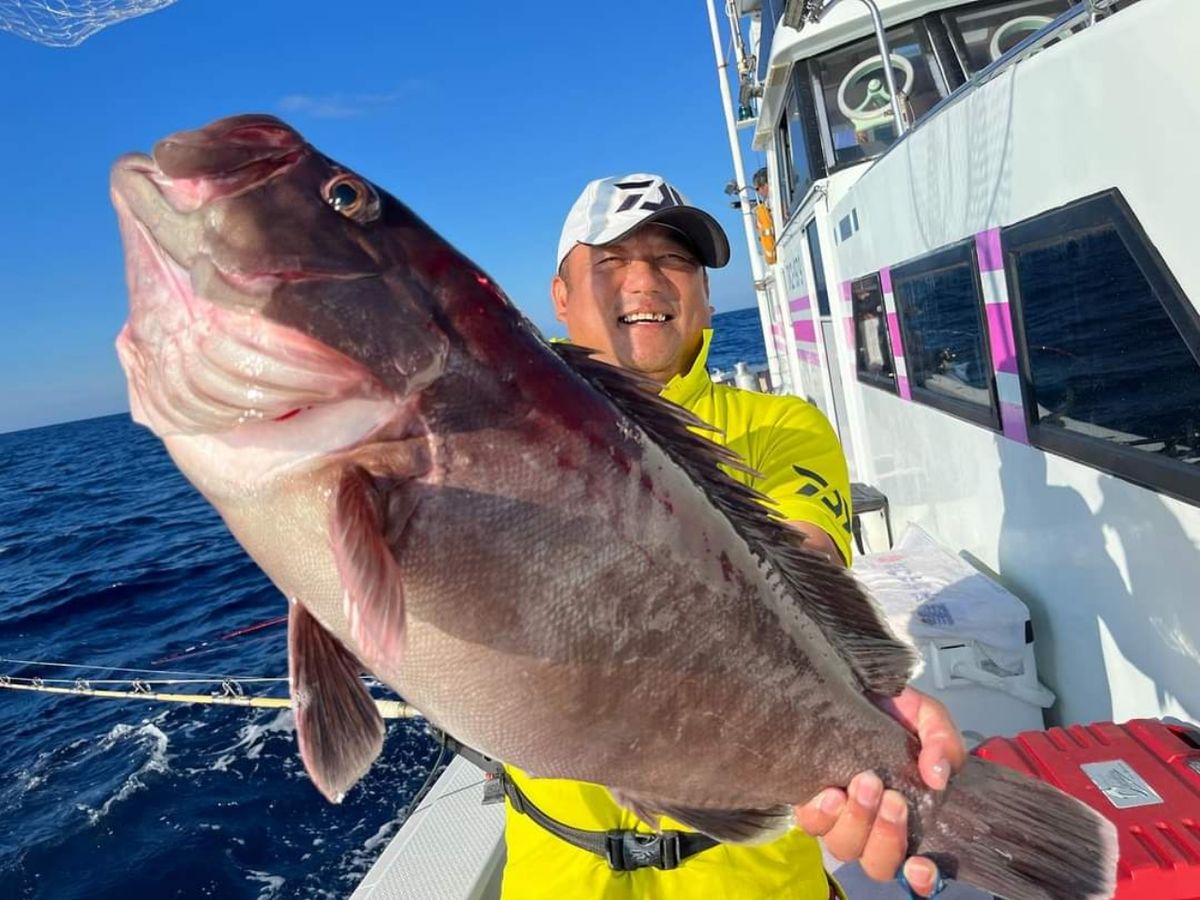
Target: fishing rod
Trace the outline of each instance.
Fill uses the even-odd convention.
[[[197,677],[164,679],[48,679],[37,676],[18,676],[0,673],[0,689],[93,697],[108,699],[130,699],[179,703],[222,705],[263,708],[291,708],[291,697],[247,694],[241,686],[245,683],[286,683],[287,678],[269,677],[232,678],[227,676],[205,676],[198,673],[177,673]],[[419,711],[403,701],[372,698],[383,719],[395,719],[421,717]],[[127,669],[64,663],[0,658],[0,662],[54,667],[147,673],[154,670]],[[157,685],[198,684],[219,684],[220,688],[207,694],[170,692],[157,689]],[[105,688],[93,686],[101,684],[119,685],[124,687]]]

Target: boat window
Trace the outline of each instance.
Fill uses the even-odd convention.
[[[1035,412],[1029,434],[1032,442],[1128,478],[1200,503],[1200,314],[1186,298],[1118,192],[1113,190],[1002,231],[1028,404]]]
[[[993,2],[973,5],[943,14],[943,19],[962,63],[969,76],[986,67],[1018,43],[1041,29],[1070,8],[1072,0],[1003,0],[1003,2]]]
[[[817,58],[815,63],[833,154],[832,166],[845,165],[879,155],[895,140],[896,132],[884,71],[875,36],[871,35],[853,44],[836,49]],[[913,23],[886,31],[895,82],[913,121],[921,117],[947,93],[923,24]]]
[[[815,177],[814,166],[815,133],[809,127],[815,116],[807,83],[808,71],[804,63],[793,68],[792,81],[777,132],[776,143],[777,159],[781,174],[780,195],[783,204],[782,217],[788,218],[805,196]]]
[[[852,305],[855,327],[855,336],[858,380],[896,392],[896,381],[882,289],[878,273],[854,281],[851,286]]]
[[[973,243],[969,241],[892,269],[893,291],[902,334],[905,361],[913,399],[994,428],[999,428],[998,408],[995,397],[984,310]]]
[[[816,221],[812,220],[805,228],[806,239],[807,239],[814,276],[814,289],[817,301],[819,316],[828,317],[830,313],[823,262],[817,230]]]

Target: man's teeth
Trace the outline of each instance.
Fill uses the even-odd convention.
[[[640,322],[653,322],[662,323],[668,321],[668,316],[664,314],[644,313],[634,313],[620,316],[619,321],[624,324],[630,324]]]

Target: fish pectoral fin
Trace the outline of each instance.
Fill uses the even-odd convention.
[[[377,668],[395,668],[403,649],[406,627],[404,592],[400,570],[392,550],[415,506],[403,483],[379,479],[360,466],[351,466],[344,473],[337,489],[330,532],[336,565],[343,590],[343,603],[352,638],[368,664]]]
[[[384,724],[376,706],[361,680],[359,661],[299,603],[291,603],[288,631],[290,685],[300,753],[306,769],[317,788],[330,802],[339,803],[344,795],[367,771],[382,749]]]
[[[645,822],[658,829],[660,817],[666,816],[724,843],[741,844],[756,844],[768,842],[782,836],[794,823],[793,807],[785,804],[761,809],[746,808],[718,809],[689,807],[670,801],[663,801],[619,789],[610,789],[615,799]]]

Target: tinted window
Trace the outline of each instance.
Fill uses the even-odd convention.
[[[878,274],[856,280],[851,286],[852,304],[855,326],[857,367],[859,380],[896,391],[896,383],[888,332],[886,311]]]
[[[1162,482],[1138,463],[1138,457],[1167,461],[1173,472],[1185,467],[1193,478],[1200,468],[1200,319],[1116,195],[1103,195],[1003,232],[1012,282],[1016,284],[1028,388],[1035,406],[1033,439],[1054,440],[1057,434],[1069,439],[1065,452],[1153,485]],[[1106,445],[1121,449],[1117,457],[1090,449]],[[1132,470],[1120,460],[1134,460]]]
[[[1006,0],[977,5],[944,14],[943,20],[951,34],[964,67],[970,75],[984,68],[1020,42],[1045,26],[1071,6],[1070,0]]]
[[[816,228],[816,222],[812,221],[805,229],[814,275],[814,290],[816,294],[819,316],[830,316],[829,303],[826,288],[826,283],[819,241]]]
[[[825,54],[815,62],[834,156],[833,165],[842,165],[880,154],[896,139],[896,133],[882,62],[874,35]],[[903,95],[914,121],[926,112],[944,96],[946,91],[925,32],[909,25],[887,31],[893,74],[897,88]]]
[[[992,387],[993,380],[982,301],[973,246],[965,244],[892,270],[894,295],[903,335],[906,364],[914,399],[993,425],[998,425]]]
[[[807,67],[802,64],[794,67],[792,84],[777,131],[777,157],[781,178],[781,187],[779,194],[783,203],[783,214],[786,219],[804,197],[815,178],[812,135],[819,133],[812,130],[815,112],[812,108],[811,89],[807,82]]]

